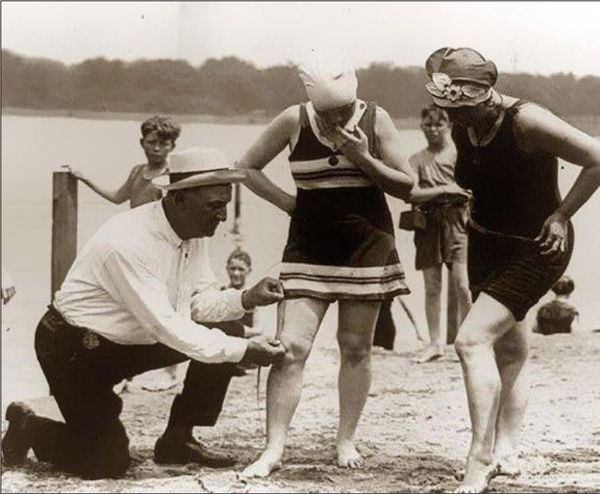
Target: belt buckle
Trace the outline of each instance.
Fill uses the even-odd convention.
[[[82,339],[82,343],[83,347],[90,350],[98,347],[101,343],[100,339],[97,334],[93,333],[92,331],[86,330],[84,334]]]

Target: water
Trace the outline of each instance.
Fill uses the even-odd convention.
[[[70,118],[2,116],[2,262],[16,283],[17,295],[3,311],[2,366],[3,398],[43,393],[47,390],[33,354],[33,331],[50,298],[50,261],[52,172],[67,164],[79,169],[98,183],[115,188],[125,180],[132,166],[145,160],[139,141],[139,123],[135,121],[90,120]],[[600,209],[600,194],[596,194],[574,219],[576,234],[575,250],[568,272],[575,280],[576,288],[573,300],[581,313],[581,326],[587,329],[600,328],[600,269],[596,252],[598,216]],[[267,275],[276,275],[287,232],[288,217],[243,188],[242,222],[243,246],[253,255],[254,279]],[[221,147],[232,161],[238,158],[260,133],[263,126],[204,124],[185,124],[177,145],[178,149],[199,145]],[[108,217],[118,211],[127,209],[127,205],[118,206],[108,203],[81,184],[79,191],[78,243],[80,247]],[[398,231],[397,246],[413,293],[408,300],[422,328],[426,329],[423,306],[423,285],[421,275],[414,270],[414,250],[411,233]],[[225,279],[224,262],[234,245],[229,222],[218,229],[212,245],[213,266],[218,276]],[[285,151],[265,170],[274,181],[290,192],[294,190]],[[407,156],[425,146],[425,141],[419,130],[401,131]],[[563,193],[576,177],[578,167],[567,165],[560,169],[560,183]],[[399,340],[415,338],[402,313],[398,310],[395,315],[401,327]],[[390,197],[389,201],[396,223],[400,211],[408,207],[400,201]]]

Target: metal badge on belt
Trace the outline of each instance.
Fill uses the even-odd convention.
[[[82,339],[82,345],[87,349],[93,349],[99,346],[101,342],[100,341],[99,336],[94,333],[90,331],[86,331]]]

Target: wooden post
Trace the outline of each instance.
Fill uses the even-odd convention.
[[[241,212],[241,187],[239,183],[234,184],[234,219],[233,226],[231,232],[234,234],[240,234],[239,228]]]
[[[53,172],[53,202],[51,266],[51,301],[54,297],[54,294],[60,287],[76,256],[77,248],[78,193],[77,179],[67,171]]]

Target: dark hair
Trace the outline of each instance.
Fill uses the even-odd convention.
[[[432,104],[429,106],[422,109],[421,114],[421,121],[428,117],[436,120],[441,121],[449,122],[449,117],[446,111],[439,107]]]
[[[567,276],[563,276],[555,283],[551,289],[557,295],[568,295],[573,292],[575,287],[572,279]]]
[[[230,254],[227,260],[227,264],[229,264],[231,260],[238,259],[244,262],[249,266],[247,267],[251,267],[252,263],[250,255],[245,251],[238,247]]]
[[[170,140],[174,145],[181,132],[181,126],[169,117],[157,114],[145,120],[141,125],[142,138],[144,138],[153,131],[156,131],[160,139],[165,140]]]

